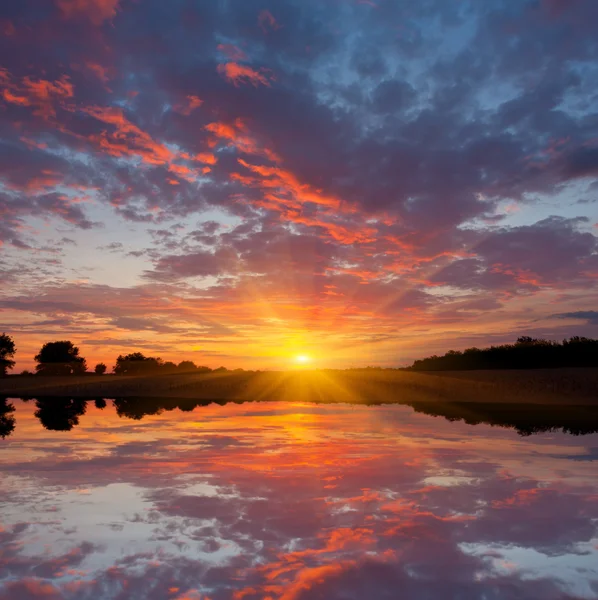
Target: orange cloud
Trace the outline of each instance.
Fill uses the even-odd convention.
[[[343,244],[375,242],[377,233],[375,228],[359,224],[347,225],[338,222],[339,214],[354,214],[356,209],[341,199],[324,193],[320,190],[303,183],[289,170],[278,167],[251,164],[239,157],[238,162],[259,177],[247,176],[237,173],[232,173],[230,178],[248,187],[261,188],[265,192],[262,198],[251,203],[255,206],[279,212],[284,220],[312,227],[323,228],[331,238]],[[317,216],[310,216],[303,213],[304,203],[314,204],[322,208]]]
[[[240,83],[250,83],[256,87],[260,84],[270,87],[269,77],[271,81],[274,77],[265,69],[257,71],[248,66],[233,62],[223,64],[219,64],[217,68],[218,73],[238,88]]]
[[[114,157],[137,156],[146,164],[157,166],[167,166],[171,172],[193,182],[198,174],[210,172],[208,166],[197,170],[173,162],[178,159],[192,159],[188,152],[175,152],[162,143],[153,139],[151,135],[128,120],[121,108],[114,107],[88,106],[77,109],[109,126],[100,132],[89,135],[87,139],[97,146],[100,150]],[[63,132],[82,139],[81,135],[69,129],[55,120],[58,107],[74,112],[77,108],[70,101],[74,96],[74,88],[68,76],[52,81],[27,77],[18,82],[6,69],[0,68],[0,98],[9,104],[33,108],[33,114],[47,121],[54,120],[54,125]],[[109,79],[107,69],[93,62],[88,62],[84,65],[104,83]],[[193,159],[208,165],[216,165],[217,159],[213,152],[197,153]],[[186,114],[201,105],[202,100],[195,96],[187,96],[187,102],[183,110]],[[46,147],[26,137],[21,138],[30,146]],[[29,185],[38,185],[36,180],[32,179]],[[42,187],[47,187],[44,182]]]
[[[217,158],[213,153],[209,153],[205,152],[203,153],[199,153],[195,155],[194,160],[207,164],[211,165],[215,165],[217,162]]]
[[[277,167],[273,167],[251,164],[242,159],[238,159],[238,163],[255,173],[263,178],[255,181],[261,186],[267,188],[279,188],[287,192],[301,204],[307,202],[336,209],[343,209],[343,204],[341,199],[329,195],[323,194],[321,190],[314,189],[309,185],[301,183],[291,171]],[[354,212],[348,211],[345,205],[344,212]]]
[[[3,92],[3,96],[6,101],[10,103],[25,106],[30,106],[31,104],[30,99],[24,96],[18,96],[14,94],[6,88]]]
[[[263,156],[274,162],[280,162],[280,157],[272,150],[266,147],[261,147],[255,138],[250,134],[246,125],[241,119],[237,119],[233,124],[229,124],[221,122],[214,122],[205,126],[205,129],[214,135],[217,139],[229,141],[229,145],[233,145],[238,148],[241,152],[248,154]]]
[[[195,171],[188,167],[183,165],[175,164],[169,164],[169,170],[177,175],[190,182],[195,181],[195,175],[196,175]]]
[[[120,108],[92,107],[86,107],[83,111],[98,120],[114,127],[114,132],[103,131],[99,134],[90,136],[91,140],[98,144],[100,148],[109,154],[118,157],[134,155],[139,156],[144,162],[154,165],[163,165],[175,159],[175,154],[164,145],[154,140],[151,136],[129,121]]]
[[[48,120],[56,115],[55,104],[60,105],[74,96],[74,88],[68,76],[64,75],[60,79],[52,81],[41,79],[35,80],[29,77],[25,77],[19,82],[14,80],[6,69],[0,69],[0,86],[3,98],[7,103],[24,106],[31,106],[35,108],[33,114]]]
[[[108,107],[88,107],[81,110],[102,122],[113,126],[113,131],[103,131],[99,134],[90,136],[90,140],[98,145],[101,150],[115,157],[138,156],[145,164],[157,166],[166,166],[170,172],[187,181],[192,182],[201,174],[206,174],[210,172],[210,167],[195,168],[173,162],[180,159],[189,160],[194,160],[210,165],[216,164],[218,158],[212,153],[199,153],[193,157],[187,152],[175,152],[162,143],[155,140],[147,133],[129,121],[120,108]],[[167,182],[171,185],[179,185],[180,181],[168,177]]]

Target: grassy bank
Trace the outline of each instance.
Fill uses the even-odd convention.
[[[444,372],[433,373],[367,369],[348,371],[242,372],[196,373],[134,377],[130,376],[94,375],[61,377],[13,376],[0,379],[0,397],[39,397],[66,396],[75,398],[156,397],[173,397],[198,399],[310,401],[372,403],[428,401],[561,404],[598,404],[598,369],[576,369]]]

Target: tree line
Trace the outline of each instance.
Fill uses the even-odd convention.
[[[598,340],[577,336],[558,342],[524,336],[518,338],[514,344],[506,344],[481,348],[474,347],[459,351],[451,350],[440,356],[435,355],[414,361],[406,370],[417,371],[433,371],[553,368],[570,367],[598,367]],[[58,376],[83,374],[88,372],[86,359],[80,355],[80,349],[70,341],[64,340],[45,343],[34,358],[37,363],[35,370],[37,374]],[[163,373],[207,373],[213,370],[208,367],[195,365],[193,361],[185,360],[177,364],[157,357],[145,356],[141,351],[118,356],[112,370],[115,375],[145,375]],[[16,344],[10,335],[3,333],[0,337],[0,376],[5,376],[15,365]],[[103,375],[109,370],[106,364],[99,363],[93,369],[94,374]],[[213,371],[227,371],[223,366]],[[21,374],[30,374],[26,370]]]
[[[37,364],[35,368],[36,374],[53,376],[80,375],[88,373],[88,368],[86,359],[80,355],[80,349],[70,341],[62,340],[45,343],[34,358]],[[226,371],[224,367],[213,370],[205,366],[199,366],[189,360],[182,361],[177,364],[170,361],[164,361],[158,357],[145,356],[142,352],[135,352],[124,355],[119,355],[112,370],[115,375],[144,375],[162,373],[196,373]],[[11,336],[4,333],[0,335],[0,376],[6,376],[15,364],[14,357],[17,351],[15,343]],[[93,369],[94,374],[103,375],[108,371],[107,364],[99,363]],[[26,370],[21,373],[27,375],[32,373]]]
[[[481,348],[474,347],[459,351],[451,350],[441,356],[436,355],[415,361],[407,370],[418,371],[447,371],[470,370],[559,368],[568,367],[598,367],[598,340],[577,336],[558,342],[524,336],[518,338],[514,344],[506,344]]]

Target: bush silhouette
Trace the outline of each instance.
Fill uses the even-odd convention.
[[[163,363],[161,358],[147,357],[140,352],[135,352],[124,356],[120,355],[117,357],[116,364],[113,369],[114,373],[118,375],[144,375],[158,372]]]
[[[186,360],[181,362],[178,365],[178,370],[182,372],[192,372],[197,370],[197,367],[194,362]]]
[[[107,370],[107,366],[103,363],[99,363],[94,367],[94,372],[99,375],[101,375],[105,374]]]

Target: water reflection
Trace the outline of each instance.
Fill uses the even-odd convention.
[[[0,437],[5,438],[10,435],[14,431],[16,422],[14,417],[12,414],[15,410],[14,405],[9,402],[7,398],[0,398]]]
[[[557,430],[521,437],[508,416],[481,411],[505,428],[464,422],[479,417],[458,412],[434,417],[406,406],[363,406],[286,403],[213,403],[200,407],[190,400],[127,399],[102,402],[68,400],[55,403],[64,416],[41,419],[39,401],[12,401],[18,426],[0,449],[0,599],[44,599],[254,600],[473,599],[511,600],[529,598],[569,600],[598,598],[598,483],[596,479],[598,435],[572,436]],[[550,415],[544,423],[549,430],[556,423]],[[72,425],[68,436],[57,426]]]
[[[485,424],[513,429],[523,436],[552,431],[561,431],[574,435],[584,435],[598,432],[598,406],[570,406],[522,404],[420,401],[403,400],[401,404],[428,415],[443,417],[450,421],[462,421],[470,425]],[[149,415],[157,415],[177,409],[183,412],[191,412],[198,408],[216,404],[222,406],[230,403],[243,405],[247,400],[202,400],[179,398],[128,397],[111,400],[119,417],[140,420]],[[46,397],[33,400],[37,408],[35,415],[47,430],[68,431],[79,424],[79,418],[85,414],[88,401],[93,403],[100,410],[107,406],[107,400],[102,398],[91,400],[63,397]],[[14,406],[5,399],[0,399],[0,436],[7,437],[15,430]],[[370,402],[366,406],[380,406],[388,403]]]
[[[69,431],[75,426],[79,424],[79,417],[86,413],[87,401],[80,399],[60,397],[46,397],[35,400],[37,408],[35,415],[46,429],[60,431]]]

